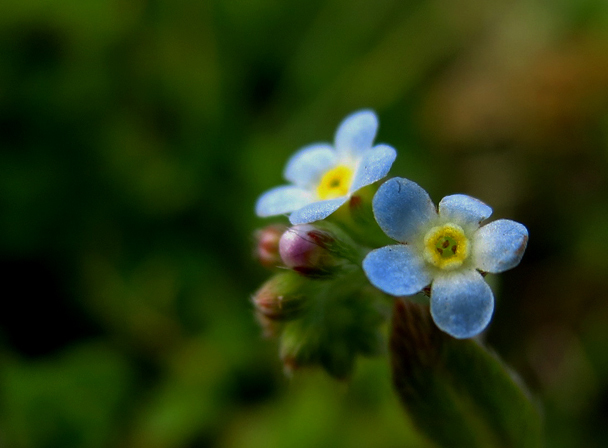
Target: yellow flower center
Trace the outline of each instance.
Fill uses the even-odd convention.
[[[323,200],[336,198],[347,194],[352,183],[353,171],[351,168],[341,165],[326,172],[323,176],[317,188],[317,194],[319,198]]]
[[[464,233],[463,229],[459,226],[455,224],[447,224],[434,227],[427,232],[424,238],[424,256],[426,261],[441,269],[450,270],[460,267],[469,255],[469,242]]]

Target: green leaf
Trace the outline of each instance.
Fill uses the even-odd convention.
[[[520,383],[495,355],[473,340],[457,340],[439,330],[432,321],[428,306],[396,300],[394,310],[390,347],[394,386],[411,419],[424,434],[440,446],[452,447],[509,448],[530,448],[542,446],[541,423],[539,413]]]

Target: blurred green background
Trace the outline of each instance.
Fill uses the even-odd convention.
[[[297,148],[314,141],[330,141],[342,117],[363,106],[377,110],[381,124],[377,141],[392,144],[399,153],[390,175],[408,177],[428,189],[434,199],[461,191],[493,205],[495,218],[512,218],[529,226],[530,243],[520,268],[492,278],[498,309],[485,339],[526,382],[544,410],[548,447],[608,447],[608,11],[606,0],[513,1],[509,0],[187,0],[21,0],[0,2],[0,260],[3,291],[0,306],[0,447],[54,447],[251,448],[286,447],[430,447],[429,443],[417,434],[392,394],[386,357],[361,361],[352,380],[339,384],[320,371],[304,371],[290,380],[284,378],[275,343],[261,338],[249,298],[268,273],[254,263],[252,231],[267,222],[254,217],[253,204],[260,193],[280,183],[284,162]]]

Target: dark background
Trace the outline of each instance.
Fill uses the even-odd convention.
[[[604,0],[519,1],[446,0],[290,0],[19,0],[0,3],[0,285],[0,447],[49,447],[428,447],[415,432],[391,392],[387,359],[361,360],[350,382],[336,382],[322,372],[310,369],[288,380],[283,376],[275,342],[263,340],[252,315],[250,296],[268,274],[252,260],[253,230],[265,224],[252,213],[256,197],[280,182],[284,163],[297,148],[314,141],[330,141],[342,117],[361,107],[376,109],[381,123],[377,141],[392,144],[399,153],[390,175],[410,178],[424,186],[435,200],[458,191],[477,197],[494,207],[494,216],[523,222],[530,231],[529,247],[519,268],[490,278],[498,304],[485,340],[523,378],[544,410],[548,447],[608,446],[608,374],[608,3]]]

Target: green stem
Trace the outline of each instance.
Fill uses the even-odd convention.
[[[394,307],[390,347],[394,386],[401,401],[416,426],[432,440],[442,447],[493,448],[534,448],[542,446],[541,425],[538,411],[529,398],[502,363],[492,354],[474,340],[457,340],[440,331],[432,320],[428,306],[397,300]]]

